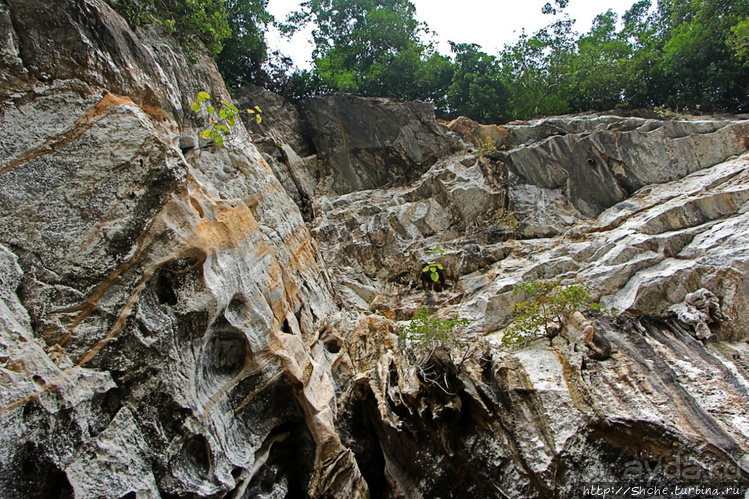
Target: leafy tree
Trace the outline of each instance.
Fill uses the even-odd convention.
[[[224,40],[231,34],[225,0],[117,0],[114,6],[123,13],[131,24],[137,25],[149,23],[157,23],[175,34],[182,44],[189,50],[194,53],[196,40],[201,41],[211,54],[215,56],[221,51]]]
[[[436,52],[434,52],[422,59],[415,74],[414,95],[416,99],[423,100],[434,104],[438,115],[443,116],[447,116],[449,109],[449,104],[448,89],[453,79],[455,71],[455,66],[451,59]]]
[[[570,110],[567,88],[567,68],[575,50],[572,34],[572,20],[567,15],[530,36],[523,32],[516,43],[505,47],[500,57],[504,82],[509,88],[510,97],[509,102],[510,116],[524,118],[540,115],[564,114]]]
[[[315,48],[313,54],[316,73],[322,86],[336,91],[357,92],[367,95],[413,99],[423,96],[423,89],[417,82],[417,78],[424,75],[422,63],[433,55],[431,48],[421,42],[420,37],[427,34],[426,27],[414,19],[415,8],[409,0],[309,0],[301,4],[303,9],[291,15],[286,30],[291,32],[310,22],[314,23],[313,38]],[[439,73],[439,59],[434,59],[432,67]],[[429,94],[435,94],[434,89],[430,89]]]
[[[459,44],[450,42],[451,49],[455,56],[452,80],[447,93],[447,101],[452,114],[461,115],[486,122],[496,122],[501,121],[507,111],[508,91],[501,79],[501,71],[495,57],[479,50],[479,46],[475,44]]]
[[[699,2],[686,2],[679,0],[669,0],[662,3],[663,12],[668,15],[669,29],[664,47],[663,70],[670,77],[672,89],[666,104],[679,108],[700,104],[704,110],[736,108],[746,97],[746,85],[749,72],[730,45],[731,28],[749,15],[749,5],[746,1],[706,0]]]
[[[633,72],[627,92],[630,101],[635,105],[648,104],[652,105],[663,104],[678,110],[690,107],[711,111],[718,110],[736,111],[747,108],[746,92],[749,81],[749,71],[731,44],[734,34],[732,30],[749,16],[749,4],[744,0],[660,0],[656,12],[652,14],[650,24],[654,29],[651,37],[654,41],[636,52],[638,63],[632,66]],[[635,75],[642,73],[649,77],[647,84],[637,89]]]
[[[665,28],[658,13],[651,10],[652,5],[650,0],[641,0],[633,4],[623,17],[624,26],[618,36],[631,47],[631,55],[620,62],[624,101],[629,107],[652,107],[663,103],[661,88],[667,87],[659,70],[663,47],[663,35]]]
[[[266,59],[268,51],[265,36],[267,25],[273,21],[273,17],[266,11],[268,0],[225,0],[231,35],[224,40],[223,47],[217,57],[217,63],[224,79],[230,87],[238,87],[250,82],[260,82],[264,76],[261,66]]]
[[[616,30],[617,16],[610,10],[595,17],[591,31],[576,41],[577,55],[570,58],[569,75],[570,101],[574,111],[599,110],[613,109],[622,103],[624,63],[631,54],[631,47]]]
[[[745,65],[749,65],[749,16],[747,18],[731,28],[732,36],[730,39],[731,44],[739,58],[743,60]]]

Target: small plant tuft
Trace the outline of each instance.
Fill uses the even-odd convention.
[[[486,137],[488,138],[482,139],[481,145],[478,150],[478,156],[484,156],[490,154],[497,151],[497,144],[495,140],[490,137]]]
[[[440,271],[444,269],[443,265],[433,260],[428,262],[422,269],[422,273],[428,273],[432,281],[436,283],[440,280]],[[440,257],[444,256],[444,250],[440,244],[435,247],[430,249],[429,252],[434,255],[439,254]]]

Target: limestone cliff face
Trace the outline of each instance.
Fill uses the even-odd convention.
[[[672,122],[608,116],[564,117],[503,126],[482,126],[464,119],[440,125],[427,104],[338,96],[307,100],[297,107],[260,89],[246,88],[235,96],[237,103],[262,106],[264,123],[240,125],[226,148],[199,147],[200,121],[187,109],[199,90],[230,98],[211,60],[192,63],[168,36],[148,26],[133,32],[104,0],[0,1],[0,101],[4,154],[0,161],[0,483],[2,497],[578,497],[584,484],[629,481],[667,486],[706,483],[749,484],[749,188],[748,121],[726,119]],[[510,352],[501,345],[502,330],[512,321],[513,285],[524,281],[557,278],[583,281],[616,317],[587,312],[568,316],[559,335]],[[459,315],[472,320],[461,334],[470,349],[438,350],[422,360],[396,333],[424,306],[437,316]],[[444,247],[445,285],[424,290],[419,272],[436,244]],[[521,226],[512,229],[492,221],[496,214],[513,211]],[[479,158],[475,151],[487,136],[496,140],[499,150]]]
[[[326,354],[317,336],[338,309],[316,246],[298,210],[241,126],[229,148],[195,148],[198,126],[187,110],[199,89],[228,99],[223,83],[211,60],[192,64],[169,38],[152,30],[133,31],[104,1],[62,0],[44,2],[12,0],[0,5],[4,31],[2,105],[4,154],[0,168],[0,235],[2,267],[2,299],[0,416],[3,422],[0,479],[4,497],[121,497],[133,492],[145,497],[266,493],[276,489],[359,494],[366,490],[352,456],[335,431],[335,393]]]

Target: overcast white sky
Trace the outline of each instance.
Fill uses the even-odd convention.
[[[478,43],[488,54],[496,54],[503,46],[516,40],[523,28],[530,34],[546,25],[552,20],[552,16],[542,14],[541,9],[548,0],[411,0],[416,7],[416,19],[427,23],[430,29],[437,34],[439,52],[449,54],[448,41],[463,43]],[[567,10],[571,18],[576,19],[575,30],[582,33],[589,31],[594,16],[611,9],[620,16],[637,0],[570,0]],[[299,67],[308,68],[312,50],[308,32],[299,34],[290,41],[281,38],[275,33],[269,33],[269,46],[291,57]],[[281,21],[285,20],[288,13],[298,9],[300,0],[269,0],[268,11]]]

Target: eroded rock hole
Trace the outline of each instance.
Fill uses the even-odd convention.
[[[324,342],[324,349],[330,353],[335,354],[340,353],[341,347],[339,340],[335,339],[331,339]]]
[[[210,460],[210,446],[208,442],[204,437],[198,435],[190,438],[186,441],[183,447],[182,454],[185,463],[202,478],[207,478],[210,472],[211,463]]]
[[[154,287],[154,291],[160,304],[177,305],[177,296],[173,289],[172,284],[167,274],[162,272],[157,276]]]
[[[211,360],[211,364],[217,373],[233,375],[238,373],[243,368],[247,355],[248,346],[247,341],[243,335],[238,330],[223,330],[217,332],[211,341],[209,348],[209,357]]]
[[[290,326],[288,319],[284,319],[282,326],[282,332],[286,334],[294,334]]]
[[[344,444],[348,446],[354,453],[357,464],[370,489],[370,498],[390,497],[392,491],[385,475],[386,459],[380,441],[381,432],[379,414],[374,394],[368,386],[361,385],[357,387],[357,396],[347,412],[348,416],[342,426]]]
[[[306,426],[302,421],[287,421],[273,429],[265,440],[263,447],[268,449],[268,458],[265,465],[252,479],[244,497],[267,497],[283,490],[283,498],[304,498],[309,497],[307,492],[314,467],[315,444]]]
[[[224,313],[224,317],[235,324],[243,324],[245,321],[248,315],[246,300],[242,294],[236,294],[231,300]]]
[[[48,456],[48,450],[32,442],[28,442],[21,447],[15,457],[15,463],[10,463],[0,471],[0,481],[6,489],[3,493],[10,494],[6,497],[18,497],[60,499],[74,498],[73,489],[64,471],[57,467]],[[18,496],[11,495],[13,490]]]
[[[97,435],[109,425],[122,406],[121,399],[121,394],[119,388],[113,388],[102,394],[97,394],[93,397],[92,402],[94,406],[98,406],[100,410],[95,416],[89,424],[89,429],[93,436]]]
[[[204,211],[200,205],[198,201],[191,197],[190,202],[193,207],[198,213],[200,218],[205,218],[205,214]]]
[[[192,271],[197,267],[201,260],[194,258],[179,258],[167,263],[157,271],[152,280],[153,290],[160,304],[164,304],[172,306],[178,304],[178,290],[186,285],[191,280],[195,279]]]

